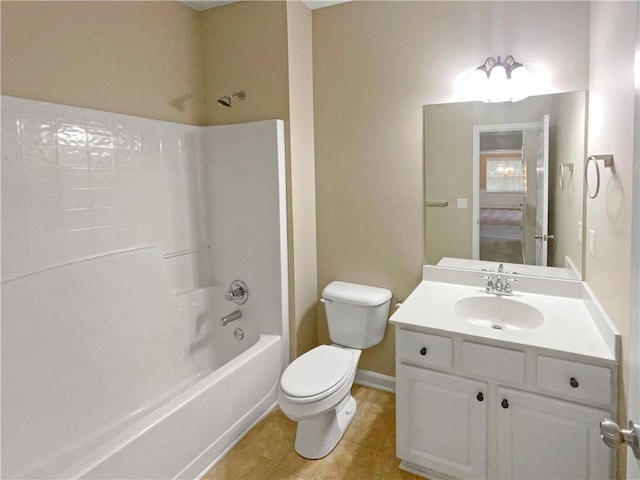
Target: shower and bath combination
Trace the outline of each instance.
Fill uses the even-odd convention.
[[[241,91],[236,92],[226,95],[223,96],[217,99],[217,103],[225,107],[231,108],[232,98],[236,97],[240,100],[244,100],[245,98],[245,92],[241,90]]]

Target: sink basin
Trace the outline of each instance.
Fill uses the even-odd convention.
[[[503,297],[491,296],[481,297],[467,297],[457,301],[453,308],[454,312],[468,322],[478,326],[496,329],[513,330],[528,330],[537,328],[543,324],[544,318],[541,312],[535,308],[519,301]]]

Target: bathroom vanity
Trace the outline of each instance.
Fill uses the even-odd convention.
[[[620,356],[620,335],[583,282],[502,274],[501,282],[511,279],[512,296],[485,293],[488,279],[495,285],[497,273],[488,274],[490,279],[479,278],[482,271],[424,266],[423,280],[389,320],[396,328],[397,455],[402,460],[401,468],[431,478],[463,478],[594,479],[615,478],[615,456],[600,439],[599,422],[607,418],[616,418],[618,365]]]

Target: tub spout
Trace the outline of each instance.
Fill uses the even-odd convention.
[[[239,310],[235,310],[221,319],[221,322],[222,326],[225,326],[231,322],[241,318],[243,313]]]

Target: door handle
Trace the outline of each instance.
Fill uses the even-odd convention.
[[[606,445],[611,449],[615,449],[626,443],[632,450],[636,458],[640,460],[640,426],[632,421],[629,421],[628,425],[628,429],[621,429],[612,419],[604,419],[600,424],[600,428],[601,438]]]
[[[552,240],[554,239],[554,235],[552,234],[546,235],[548,234],[535,234],[535,238],[536,240],[540,239],[544,241]]]

